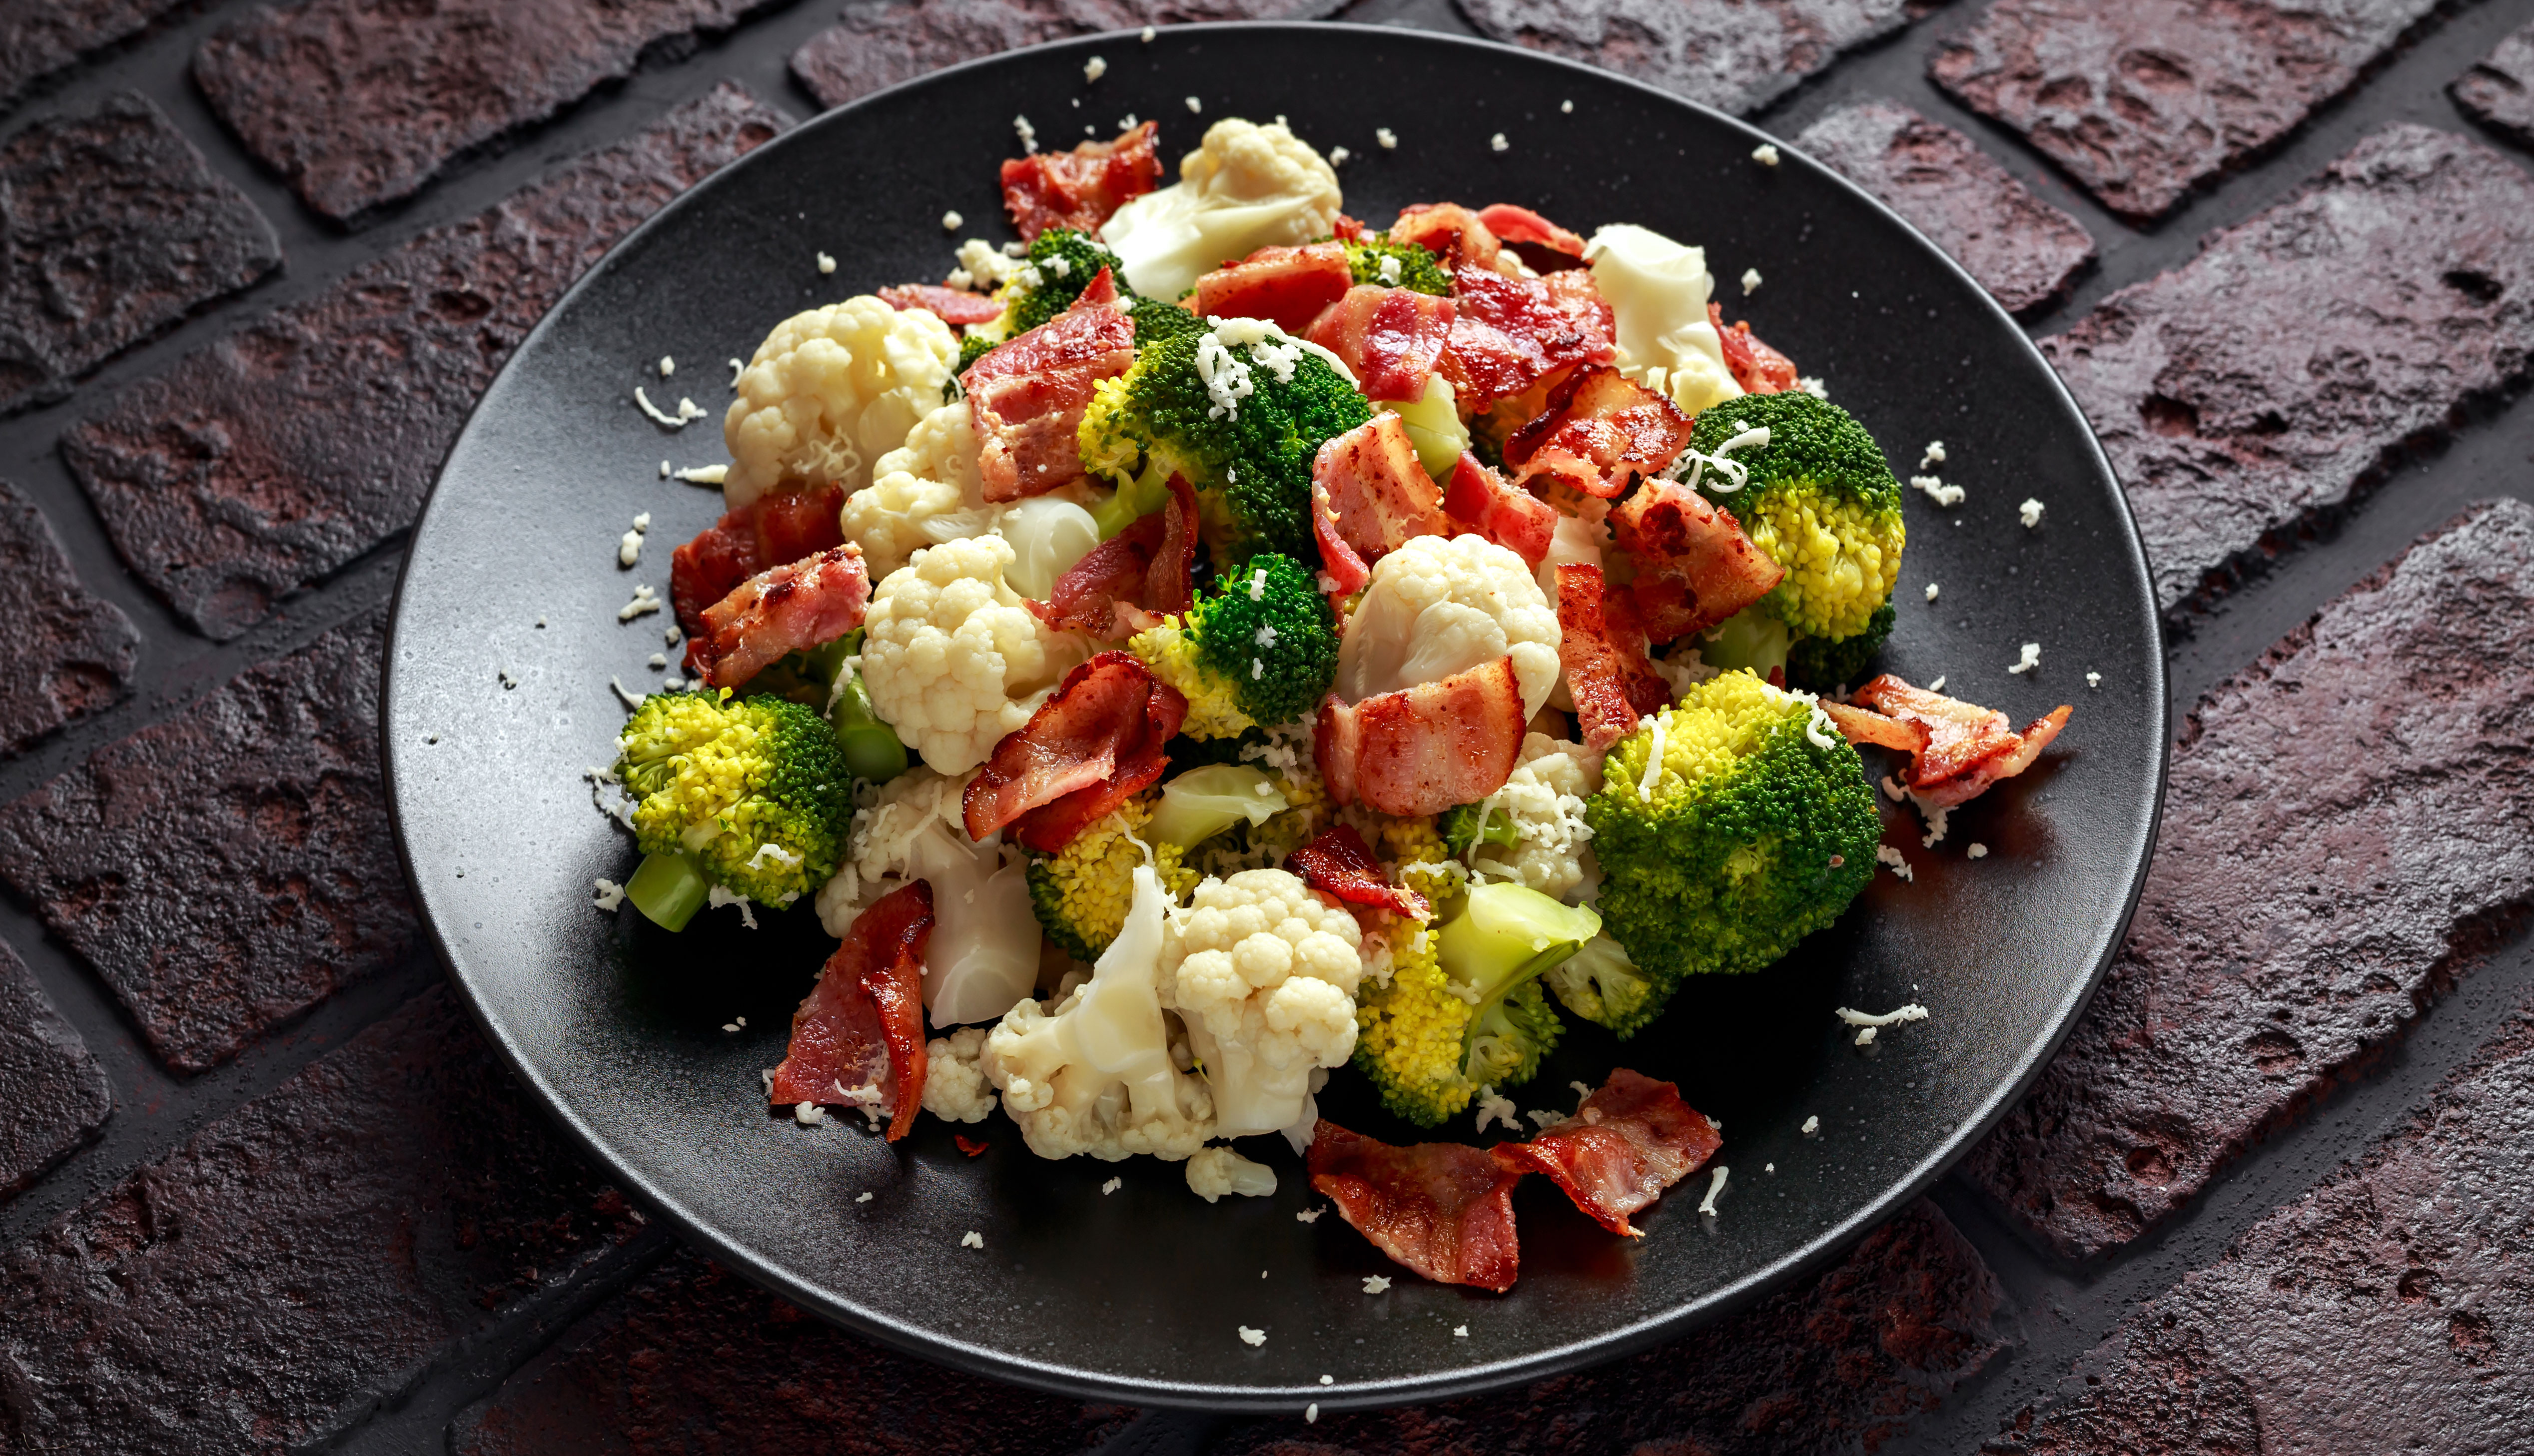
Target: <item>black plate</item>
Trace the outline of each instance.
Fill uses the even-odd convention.
[[[669,206],[590,272],[517,350],[454,447],[408,556],[392,644],[385,739],[402,845],[438,947],[494,1043],[592,1155],[692,1241],[789,1299],[892,1345],[996,1377],[1095,1397],[1258,1411],[1437,1398],[1539,1377],[1674,1336],[1818,1266],[1926,1186],[2014,1101],[2055,1048],[2117,945],[2142,879],[2163,786],[2165,687],[2148,571],[2122,496],[2082,416],[2021,332],[1960,270],[1878,204],[1788,147],[1775,169],[1750,159],[1762,133],[1651,89],[1529,52],[1405,31],[1324,26],[1209,27],[1062,42],[935,75],[807,123]],[[1295,1219],[1322,1204],[1280,1140],[1251,1139],[1282,1180],[1274,1198],[1203,1204],[1172,1164],[1037,1161],[1000,1116],[978,1127],[994,1147],[972,1161],[932,1119],[905,1144],[767,1116],[759,1084],[827,942],[806,909],[753,935],[712,911],[681,938],[587,906],[593,877],[625,878],[636,854],[593,809],[583,767],[606,762],[622,713],[608,679],[639,689],[666,617],[615,620],[637,580],[666,592],[669,549],[716,516],[719,493],[659,478],[659,465],[718,462],[729,367],[791,312],[950,267],[945,208],[1000,238],[996,171],[1021,112],[1056,147],[1131,113],[1160,118],[1174,159],[1217,117],[1283,115],[1324,150],[1343,144],[1349,212],[1378,221],[1419,199],[1522,202],[1579,230],[1631,220],[1706,246],[1726,302],[1870,426],[1903,475],[1939,437],[1969,501],[1948,513],[1914,492],[1890,669],[2030,719],[2063,700],[2079,709],[2059,751],[1956,818],[1947,843],[1922,851],[1913,818],[1888,812],[1916,882],[1882,874],[1846,919],[1765,976],[1692,986],[1659,1024],[1623,1049],[1583,1027],[1519,1105],[1561,1109],[1617,1062],[1668,1079],[1724,1125],[1731,1180],[1714,1219],[1695,1214],[1704,1176],[1641,1217],[1641,1243],[1606,1236],[1538,1179],[1519,1194],[1523,1278],[1505,1298],[1399,1279],[1385,1295],[1361,1293],[1363,1275],[1400,1274],[1338,1218]],[[1860,1052],[1831,1010],[1915,1001],[1934,1014]],[[1341,1072],[1326,1113],[1371,1134],[1409,1141]],[[663,403],[692,394],[711,418],[671,436],[635,412],[637,383]],[[617,537],[640,510],[653,518],[640,568],[616,569]],[[2010,677],[2020,642],[2039,641],[2040,671]],[[2026,495],[2048,505],[2037,531],[2016,519]],[[1754,266],[1767,283],[1746,301],[1732,280]]]

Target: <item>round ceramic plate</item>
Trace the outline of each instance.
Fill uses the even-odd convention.
[[[1283,1411],[1416,1401],[1534,1379],[1676,1335],[1819,1266],[1928,1185],[2010,1106],[2056,1047],[2116,947],[2139,891],[2159,808],[2167,727],[2159,637],[2145,561],[2121,494],[2082,416],[2022,334],[1957,267],[1877,203],[1785,145],[1775,168],[1751,159],[1762,133],[1656,91],[1533,53],[1392,29],[1226,26],[1068,41],[951,69],[822,116],[778,139],[664,209],[590,272],[516,351],[454,447],[408,554],[392,642],[384,740],[402,846],[437,946],[493,1042],[588,1152],[691,1241],[789,1299],[891,1345],[1001,1379],[1119,1401]],[[670,549],[717,517],[719,494],[659,472],[720,461],[729,366],[792,312],[952,267],[944,211],[1001,239],[996,171],[1026,114],[1044,147],[1111,134],[1128,113],[1161,119],[1165,157],[1192,150],[1213,118],[1284,118],[1325,152],[1343,145],[1347,211],[1379,224],[1418,200],[1523,203],[1579,231],[1629,220],[1704,246],[1726,304],[1867,424],[1904,477],[1935,439],[1969,499],[1950,511],[1911,491],[1900,621],[1883,665],[2028,721],[2065,700],[2075,721],[2037,766],[1960,813],[1933,849],[1908,811],[1885,808],[1915,880],[1881,873],[1841,922],[1764,974],[1688,986],[1660,1021],[1624,1046],[1579,1022],[1518,1106],[1563,1110],[1617,1063],[1668,1080],[1723,1125],[1730,1182],[1711,1218],[1697,1214],[1705,1174],[1639,1217],[1643,1240],[1610,1237],[1537,1178],[1517,1192],[1522,1278],[1506,1297],[1418,1282],[1324,1209],[1280,1138],[1243,1144],[1279,1173],[1275,1196],[1203,1203],[1172,1163],[1041,1162],[1001,1117],[962,1130],[992,1144],[972,1159],[934,1119],[896,1147],[855,1126],[768,1115],[759,1073],[782,1058],[790,1013],[830,945],[806,907],[752,932],[715,910],[679,936],[590,906],[593,878],[626,879],[637,857],[629,836],[596,811],[583,769],[608,762],[624,711],[609,684],[655,685],[666,614],[617,620],[637,582],[666,594]],[[1342,1070],[1322,1099],[1324,1115],[1386,1141],[1417,1141]],[[1933,1014],[1859,1050],[1833,1008],[1887,1009],[1915,1000]],[[670,434],[634,408],[636,384],[662,403],[691,394],[708,417]],[[619,570],[617,540],[638,511],[652,518],[640,566]],[[2039,642],[2040,669],[2010,676],[2021,643]],[[2024,497],[2047,504],[2037,530],[2017,520]],[[1436,1135],[1476,1139],[1468,1116]]]

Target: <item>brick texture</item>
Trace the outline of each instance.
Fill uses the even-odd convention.
[[[392,847],[378,754],[379,666],[384,646],[384,613],[374,613],[284,657],[255,667],[177,716],[144,729],[0,811],[0,877],[34,903],[49,929],[93,966],[122,1000],[156,1054],[174,1068],[195,1072],[229,1059],[257,1036],[386,964],[414,939],[415,917]]]
[[[32,83],[84,57],[141,33],[159,19],[188,4],[190,0],[11,0],[0,4],[0,109],[4,109],[25,94]]]
[[[1979,1256],[1934,1206],[1921,1202],[1885,1224],[1829,1273],[1678,1342],[1589,1370],[1500,1394],[1419,1408],[1255,1423],[1217,1442],[1212,1456],[1371,1456],[1405,1452],[1483,1456],[1562,1456],[1624,1451],[1647,1456],[1791,1456],[1878,1447],[1978,1371],[2005,1346],[1996,1321],[2001,1289]]]
[[[1894,102],[1868,101],[1841,108],[1819,119],[1796,139],[1797,144],[1874,194],[1944,249],[2012,313],[2028,313],[2056,300],[2096,254],[2093,239],[2075,218],[2039,199],[1961,133]]]
[[[2438,6],[2439,0],[2252,0],[2220,5],[2192,0],[2133,0],[2109,5],[2087,0],[1998,0],[1975,26],[1939,47],[1930,66],[1936,82],[1974,108],[2020,131],[2114,211],[2144,221],[2164,213],[2196,187],[2276,144],[2319,106],[2350,88],[2364,69]]]
[[[2534,146],[2534,24],[2530,24],[2505,36],[2489,56],[2469,70],[2453,84],[2452,92],[2459,105],[2483,124],[2526,146]]]
[[[311,0],[291,8],[261,7],[202,42],[193,73],[212,106],[258,157],[285,178],[313,209],[339,221],[416,192],[452,157],[553,114],[600,85],[629,77],[646,51],[728,30],[765,0]]]
[[[0,1199],[16,1194],[91,1137],[107,1119],[114,1105],[106,1078],[77,1031],[55,1010],[15,951],[0,943]]]
[[[120,608],[93,595],[78,580],[56,538],[37,509],[5,480],[0,480],[0,619],[13,623],[15,662],[0,680],[0,758],[12,757],[62,726],[117,701],[128,691],[138,651],[139,634]]]
[[[1605,67],[1729,112],[1754,111],[1829,65],[1841,51],[1900,30],[1929,7],[1906,0],[1747,0],[1733,4],[1697,4],[1666,0],[1459,0],[1460,8],[1477,29],[1492,38]]]
[[[572,1153],[500,1068],[447,994],[434,990],[116,1186],[70,1212],[0,1263],[0,1446],[25,1451],[148,1452],[189,1456],[297,1449],[408,1381],[422,1364],[533,1290],[567,1279],[593,1255],[637,1232],[641,1221]]]
[[[880,1350],[802,1311],[692,1253],[681,1251],[590,1323],[599,1330],[544,1365],[524,1370],[457,1424],[451,1447],[455,1456],[645,1456],[652,1453],[814,1451],[841,1456],[930,1456],[934,1453],[993,1452],[999,1456],[1089,1451],[1124,1426],[1134,1413],[1115,1406],[1090,1406],[973,1377]]]
[[[2132,1240],[2193,1196],[2215,1171],[2397,1037],[2458,968],[2511,924],[2534,892],[2534,507],[2506,500],[2474,508],[2336,601],[2198,705],[2172,759],[2163,825],[2130,937],[2091,1005],[2031,1093],[1967,1159],[1966,1171],[2068,1254],[2093,1255]]]
[[[2488,146],[2451,134],[2400,123],[2367,137],[2295,197],[2205,240],[2202,252],[2182,268],[2110,295],[2092,314],[2041,345],[2088,415],[2129,494],[2167,608],[2202,600],[2230,585],[2236,574],[2342,510],[2407,447],[2443,437],[2463,403],[2523,377],[2534,342],[2534,180]]]
[[[2262,1220],[2216,1265],[2194,1274],[2133,1316],[2090,1361],[2104,1369],[2082,1393],[2039,1415],[2026,1411],[1989,1450],[1996,1456],[2192,1456],[2220,1452],[2512,1452],[2525,1450],[2528,1409],[2534,1409],[2534,1011],[2525,1011],[2468,1066],[2447,1080],[2425,1111],[2352,1169]]]
[[[563,290],[615,241],[680,191],[786,128],[786,117],[727,85],[622,143],[576,159],[487,212],[426,232],[313,298],[284,308],[187,357],[64,437],[63,454],[92,499],[126,561],[187,620],[211,637],[227,639],[267,616],[277,597],[325,576],[409,524],[463,418],[509,354]]]
[[[67,394],[73,381],[114,354],[182,318],[193,309],[253,282],[281,262],[281,250],[271,225],[236,187],[212,171],[190,142],[145,97],[126,91],[107,100],[90,116],[52,119],[30,126],[0,148],[0,412]]]

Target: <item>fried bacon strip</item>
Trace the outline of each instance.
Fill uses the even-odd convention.
[[[1500,250],[1500,241],[1478,214],[1458,203],[1416,204],[1402,210],[1386,235],[1394,243],[1414,243],[1428,249],[1448,272],[1465,266],[1494,272]]]
[[[1624,494],[1635,479],[1659,475],[1690,442],[1693,421],[1668,398],[1631,383],[1607,365],[1587,365],[1573,371],[1549,392],[1544,411],[1513,432],[1503,446],[1506,466],[1519,469],[1514,482],[1529,488],[1535,479],[1559,480],[1586,494],[1609,500]]]
[[[1297,246],[1264,246],[1243,259],[1198,276],[1191,297],[1182,304],[1201,318],[1251,318],[1273,321],[1290,335],[1302,336],[1321,313],[1345,296],[1352,285],[1350,267],[1342,244],[1333,241]]]
[[[1533,210],[1516,205],[1499,203],[1478,210],[1478,218],[1493,232],[1504,248],[1511,251],[1537,273],[1543,273],[1585,267],[1586,241],[1581,236],[1551,222]]]
[[[1664,1190],[1697,1170],[1720,1147],[1721,1137],[1710,1121],[1681,1101],[1674,1083],[1656,1081],[1627,1068],[1614,1068],[1603,1085],[1587,1096],[1572,1118],[1545,1128],[1526,1143],[1498,1143],[1489,1152],[1508,1171],[1545,1175],[1566,1191],[1580,1209],[1617,1235],[1643,1237],[1629,1216],[1656,1201]]]
[[[861,625],[872,586],[858,545],[847,543],[755,575],[701,613],[704,631],[689,637],[685,663],[708,688],[737,688],[785,655],[831,641]]]
[[[1287,856],[1285,868],[1300,877],[1310,885],[1350,904],[1372,906],[1421,920],[1431,915],[1431,907],[1423,895],[1389,880],[1357,828],[1341,823]]]
[[[875,295],[898,311],[924,308],[954,328],[987,323],[1000,316],[1003,305],[989,296],[936,284],[912,283],[878,288]]]
[[[1110,649],[1075,668],[1022,727],[1004,736],[963,794],[964,826],[976,841],[1008,825],[1016,825],[1014,837],[1028,847],[1053,854],[1081,830],[1156,780],[1166,766],[1164,747],[1185,718],[1186,700],[1176,690],[1156,681],[1144,663],[1126,652]]]
[[[1510,483],[1468,452],[1462,453],[1444,493],[1443,508],[1455,526],[1482,536],[1514,552],[1535,569],[1547,555],[1558,519],[1556,509]]]
[[[1109,270],[1103,269],[1072,305],[1048,323],[987,352],[962,377],[981,441],[979,467],[986,501],[1001,503],[1041,494],[1084,477],[1076,440],[1079,425],[1099,382],[1124,372],[1134,361],[1132,320],[1116,303],[1116,288]]]
[[[1646,655],[1644,631],[1636,619],[1634,602],[1625,589],[1607,584],[1599,567],[1572,563],[1557,568],[1557,611],[1561,628],[1560,657],[1585,743],[1591,750],[1603,751],[1635,731],[1642,718],[1672,703],[1668,686],[1653,669]]]
[[[1911,760],[1900,781],[1922,808],[1947,810],[1974,799],[1997,782],[2021,774],[2059,734],[2074,711],[2067,703],[2016,733],[2004,713],[1916,688],[1894,675],[1884,673],[1854,692],[1850,705],[1823,701],[1822,707],[1851,743],[1870,743],[1911,754]]]
[[[1456,310],[1453,300],[1406,289],[1366,284],[1352,287],[1309,324],[1307,337],[1345,361],[1368,400],[1413,401],[1421,398],[1447,343]]]
[[[1453,1143],[1425,1143],[1397,1148],[1354,1133],[1323,1118],[1318,1122],[1307,1158],[1312,1186],[1334,1202],[1345,1219],[1396,1262],[1426,1279],[1504,1293],[1516,1283],[1520,1248],[1509,1194],[1522,1176],[1480,1149]]]
[[[1080,631],[1104,640],[1120,640],[1158,624],[1163,615],[1187,612],[1191,605],[1191,567],[1196,539],[1198,508],[1194,492],[1183,478],[1174,473],[1169,482],[1170,498],[1162,510],[1147,514],[1114,537],[1096,547],[1055,582],[1049,603],[1025,602],[1033,613],[1059,630]]]
[[[715,524],[676,549],[672,556],[671,598],[681,629],[692,637],[705,634],[704,611],[767,568],[793,562],[845,543],[838,519],[845,493],[840,483],[829,483],[818,487],[764,495],[747,509],[727,512]]]
[[[1767,394],[1795,389],[1798,377],[1794,361],[1753,335],[1747,321],[1738,321],[1728,330],[1722,322],[1720,304],[1711,300],[1709,307],[1711,322],[1719,334],[1726,366],[1746,394]]]
[[[777,1067],[768,1090],[771,1106],[839,1105],[868,1107],[889,1117],[888,1141],[905,1137],[921,1105],[928,1063],[921,998],[923,957],[935,921],[931,886],[918,880],[883,896],[859,916],[794,1016],[786,1058]]]
[[[1370,421],[1321,444],[1313,461],[1312,518],[1325,569],[1340,592],[1352,592],[1368,581],[1371,565],[1413,537],[1449,532],[1440,492],[1423,468],[1399,415],[1377,411]]]
[[[1478,802],[1501,787],[1516,764],[1527,726],[1520,685],[1509,656],[1435,682],[1373,697],[1350,706],[1331,694],[1322,706],[1316,723],[1315,756],[1334,804],[1361,802],[1380,812],[1404,817],[1439,813],[1455,805]]]
[[[1022,239],[1033,240],[1047,228],[1060,226],[1095,234],[1122,204],[1154,190],[1164,171],[1155,147],[1157,123],[1145,122],[1107,142],[1083,142],[1068,152],[1040,152],[1002,162],[999,175],[1005,208]]]
[[[1749,540],[1730,512],[1718,507],[1687,486],[1665,479],[1653,479],[1611,510],[1609,517],[1617,544],[1629,553],[1640,571],[1630,586],[1645,633],[1653,642],[1669,642],[1689,632],[1718,624],[1769,593],[1784,576],[1784,570]]]
[[[1441,367],[1462,404],[1474,407],[1520,393],[1552,374],[1578,364],[1609,364],[1616,359],[1612,316],[1588,270],[1570,270],[1536,279],[1511,278],[1488,269],[1464,265],[1454,273],[1456,311]]]

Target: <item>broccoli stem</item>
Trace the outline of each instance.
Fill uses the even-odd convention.
[[[706,902],[710,885],[693,857],[680,853],[653,853],[646,856],[624,887],[627,898],[646,917],[668,932],[680,932]]]
[[[1093,509],[1092,515],[1102,540],[1111,539],[1142,516],[1164,508],[1170,500],[1167,478],[1155,479],[1159,471],[1147,471],[1119,488]]]
[[[1486,990],[1465,1025],[1460,1063],[1466,1070],[1474,1052],[1478,1036],[1488,1027],[1488,1020],[1509,995],[1579,953],[1586,942],[1571,940],[1552,945],[1526,960],[1490,989]]]
[[[908,770],[910,760],[906,748],[888,725],[876,717],[860,673],[848,673],[839,680],[828,716],[850,771],[858,779],[883,783]]]

